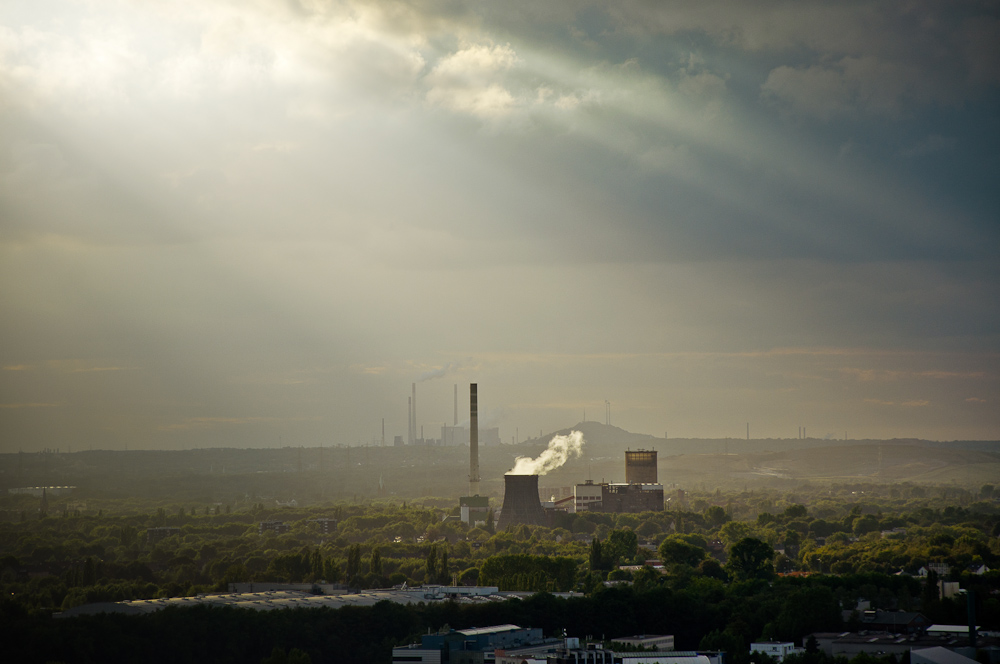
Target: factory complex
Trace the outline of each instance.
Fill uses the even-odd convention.
[[[537,628],[524,628],[512,623],[487,627],[456,630],[445,629],[438,633],[423,635],[420,642],[393,648],[392,659],[393,664],[413,663],[436,664],[447,661],[453,664],[481,664],[488,662],[505,664],[720,664],[722,659],[719,653],[675,652],[672,647],[662,648],[656,644],[674,641],[672,636],[644,635],[614,639],[612,644],[643,645],[650,649],[645,652],[621,652],[603,647],[601,643],[587,642],[575,637],[545,637],[542,630]]]
[[[664,490],[658,479],[656,450],[639,450],[625,451],[625,483],[595,483],[590,480],[574,486],[571,495],[543,503],[539,494],[539,474],[518,474],[511,472],[504,475],[504,494],[502,506],[494,515],[496,528],[503,529],[515,525],[551,526],[556,512],[573,513],[588,511],[622,513],[635,513],[649,511],[662,511],[664,507]],[[491,511],[488,497],[479,495],[480,473],[479,460],[478,401],[478,386],[473,382],[470,386],[470,411],[469,446],[470,450],[469,495],[460,498],[460,519],[471,526],[484,525],[490,517]],[[411,433],[415,388],[411,399]],[[456,388],[456,418],[457,422],[457,392]]]

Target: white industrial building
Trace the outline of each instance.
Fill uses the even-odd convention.
[[[750,652],[760,652],[768,655],[773,658],[780,663],[787,655],[798,652],[804,652],[804,649],[798,648],[791,642],[766,641],[762,642],[751,643]]]

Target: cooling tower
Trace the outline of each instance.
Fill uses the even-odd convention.
[[[538,489],[538,475],[518,475],[506,474],[505,479],[505,491],[501,514],[497,523],[497,529],[501,530],[512,524],[547,525],[546,515],[540,503]]]
[[[657,451],[637,450],[635,451],[625,451],[625,472],[627,484],[636,484],[645,483],[654,484],[658,483],[657,474]]]
[[[479,467],[478,442],[478,408],[477,387],[477,383],[470,383],[470,472],[469,476],[470,486],[470,496],[479,496],[479,491],[480,474]]]

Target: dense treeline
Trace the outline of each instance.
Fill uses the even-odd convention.
[[[793,494],[759,492],[690,494],[671,501],[671,510],[638,514],[560,514],[551,528],[519,526],[497,533],[488,527],[470,528],[453,518],[458,508],[443,509],[443,501],[269,508],[252,502],[235,509],[225,505],[175,505],[142,511],[134,499],[121,509],[108,502],[96,514],[49,510],[18,522],[0,524],[0,591],[28,610],[53,611],[89,602],[183,595],[220,591],[237,581],[330,582],[359,588],[422,583],[492,583],[507,589],[540,590],[592,589],[605,579],[652,583],[649,571],[628,572],[617,568],[660,556],[673,576],[695,575],[721,581],[756,577],[728,559],[735,544],[748,539],[765,543],[769,556],[757,563],[768,571],[913,573],[933,561],[952,565],[952,579],[974,586],[978,578],[966,572],[970,566],[1000,567],[1000,515],[990,485],[965,507],[951,504],[953,490],[906,486],[852,486],[802,489]],[[506,555],[560,560],[559,564],[539,563],[511,572],[501,572]],[[258,523],[272,519],[291,524],[288,534],[260,533]],[[147,540],[147,528],[178,527],[178,533],[155,543]],[[337,519],[335,531],[323,535],[318,518]],[[26,506],[29,496],[3,496],[1,500]],[[917,605],[914,597],[897,597],[901,609]]]
[[[107,614],[58,620],[30,614],[9,599],[0,603],[0,623],[19,637],[8,642],[11,661],[133,662],[137,656],[148,662],[204,661],[223,662],[261,662],[276,648],[285,653],[297,648],[315,662],[389,662],[392,646],[410,642],[429,630],[509,623],[542,628],[546,634],[566,633],[605,640],[636,633],[674,633],[678,649],[726,649],[733,664],[749,664],[748,644],[759,638],[798,640],[811,632],[842,629],[841,608],[854,605],[859,597],[921,596],[923,586],[917,579],[875,574],[729,582],[694,574],[686,577],[665,578],[644,588],[602,586],[589,595],[564,599],[545,594],[501,603],[466,605],[448,602],[403,606],[385,602],[368,608],[319,609],[261,612],[223,607],[198,606],[136,616]],[[964,607],[948,601],[945,618],[954,623],[964,620]],[[995,600],[980,601],[982,609]],[[998,619],[995,605],[990,619]]]

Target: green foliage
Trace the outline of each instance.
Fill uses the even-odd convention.
[[[605,570],[609,568],[609,564],[602,551],[601,541],[596,537],[592,540],[589,552],[589,565],[591,571]]]
[[[757,539],[748,537],[740,540],[730,547],[726,569],[736,580],[767,579],[772,577],[774,573],[771,561],[776,553],[770,545]]]
[[[355,544],[348,549],[347,560],[345,566],[345,575],[346,579],[351,580],[359,574],[361,567],[361,545]]]
[[[577,561],[563,557],[535,556],[526,554],[492,556],[485,560],[480,569],[479,584],[489,586],[496,586],[503,590],[560,591],[570,591],[575,585],[577,566]]]
[[[783,602],[781,610],[775,621],[765,627],[765,638],[785,641],[798,639],[801,635],[824,631],[833,631],[839,629],[842,623],[839,605],[830,587],[819,586],[804,588],[791,592]]]
[[[261,664],[312,664],[312,658],[306,653],[296,648],[291,649],[287,654],[282,648],[275,646],[272,651],[271,655],[261,660]]]
[[[662,541],[657,551],[664,565],[681,564],[696,567],[706,558],[707,554],[703,548],[691,544],[681,536],[671,535]]]
[[[714,505],[709,507],[705,511],[705,519],[710,523],[717,526],[721,525],[730,520],[729,516],[721,506]]]
[[[379,548],[374,547],[371,554],[369,566],[371,574],[376,576],[381,577],[383,573],[383,567],[381,555]]]
[[[806,506],[799,504],[794,504],[786,508],[783,513],[783,516],[787,519],[805,518],[808,513]]]
[[[687,593],[698,583],[726,584],[731,576],[708,554],[708,540],[720,539],[729,547],[748,537],[785,550],[785,556],[772,559],[780,571],[799,570],[841,574],[843,579],[903,570],[912,574],[929,562],[948,562],[965,589],[983,582],[981,610],[987,618],[1000,614],[1000,603],[990,592],[1000,587],[988,578],[971,578],[961,572],[972,563],[1000,567],[1000,507],[983,497],[991,492],[913,486],[846,485],[796,489],[795,496],[767,489],[734,494],[688,491],[687,499],[694,511],[678,510],[621,515],[594,512],[564,516],[561,529],[528,526],[493,535],[485,528],[467,529],[463,524],[441,523],[443,513],[453,508],[453,501],[420,501],[404,506],[386,503],[325,505],[278,509],[261,502],[230,501],[222,497],[191,496],[177,502],[151,503],[138,499],[94,501],[88,511],[66,510],[66,517],[0,522],[0,593],[28,611],[54,610],[99,598],[131,598],[182,595],[226,589],[229,583],[251,581],[345,582],[364,588],[396,583],[451,582],[451,572],[461,571],[461,583],[474,583],[483,563],[492,556],[515,555],[568,558],[578,562],[582,588],[596,594],[612,561],[640,561],[653,555],[619,538],[655,543],[673,573],[658,580],[635,574],[634,583],[653,582],[649,591]],[[913,588],[880,582],[867,595],[878,607],[926,610],[951,622],[963,622],[962,606]],[[279,519],[292,525],[289,534],[258,536],[257,521]],[[179,527],[180,532],[152,545],[145,530],[159,526]],[[329,536],[320,534],[312,518],[340,518],[338,529]],[[766,624],[745,615],[745,639],[759,638]],[[0,496],[10,515],[29,509],[20,496]],[[415,541],[420,534],[436,541],[433,573],[426,564],[431,544]],[[718,525],[712,505],[724,504],[730,520]],[[587,545],[574,536],[597,531],[606,538]],[[205,504],[231,505],[229,514],[217,514]],[[523,579],[514,586],[547,587],[547,583]],[[776,613],[767,620],[773,631],[783,629]],[[832,587],[848,608],[858,597],[848,598]],[[734,588],[749,582],[733,573]],[[881,537],[878,531],[895,529],[897,533]],[[192,517],[191,505],[201,506]],[[441,566],[447,548],[448,564]]]
[[[425,561],[425,577],[429,583],[435,583],[438,576],[437,555],[436,548],[433,544],[428,550]]]
[[[448,551],[444,550],[442,553],[437,574],[437,583],[444,585],[448,585],[451,581],[451,577],[449,569],[448,555]]]
[[[636,555],[638,548],[638,539],[636,533],[631,530],[625,529],[616,529],[610,531],[603,546],[603,554],[606,559],[610,561],[612,565],[617,565],[620,561],[633,559]]]

